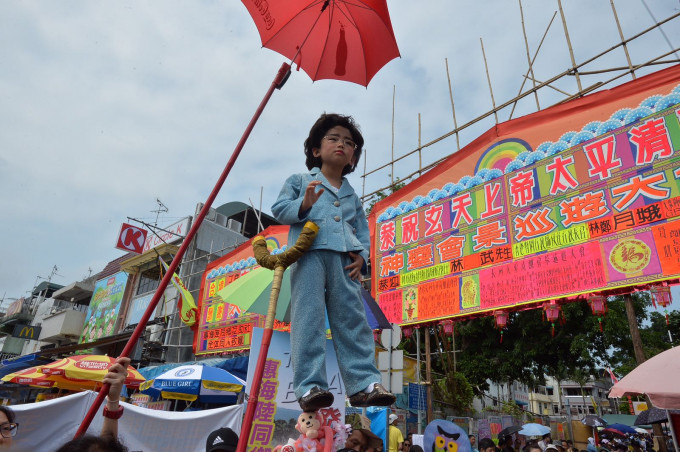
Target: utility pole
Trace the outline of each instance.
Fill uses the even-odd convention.
[[[638,366],[645,362],[646,359],[642,345],[642,340],[639,331],[632,298],[631,294],[625,294],[624,297],[626,313],[632,340],[636,361]],[[653,425],[654,436],[658,439],[659,451],[662,452],[668,452],[664,435],[660,424],[657,423]],[[653,406],[649,397],[645,396],[649,408]]]

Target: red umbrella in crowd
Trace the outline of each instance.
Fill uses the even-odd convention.
[[[309,74],[312,80],[329,79],[349,81],[366,87],[371,79],[386,63],[399,56],[398,50],[385,0],[304,0],[264,1],[242,0],[257,26],[264,46],[283,54]],[[219,178],[179,248],[145,311],[120,356],[128,357],[143,331],[172,277],[237,159],[246,141],[275,89],[281,89],[290,75],[291,65],[284,61],[238,143]],[[85,433],[109,390],[109,385],[104,385],[74,436],[79,437]]]

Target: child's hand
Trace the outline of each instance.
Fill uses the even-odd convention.
[[[303,201],[300,208],[300,212],[303,212],[311,208],[321,196],[325,190],[321,187],[318,192],[315,190],[317,186],[321,184],[321,180],[312,180],[306,188],[304,196]]]
[[[352,252],[348,252],[353,262],[349,265],[345,267],[345,270],[349,270],[349,274],[350,278],[354,280],[358,280],[361,276],[361,272],[364,262],[363,258],[359,254]]]

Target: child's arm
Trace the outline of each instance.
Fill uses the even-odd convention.
[[[277,200],[272,207],[272,212],[275,218],[280,222],[284,224],[293,224],[305,220],[312,206],[321,196],[324,191],[323,187],[316,192],[316,187],[322,182],[318,180],[314,180],[305,186],[301,175],[293,175],[286,180]]]
[[[363,250],[359,254],[363,259],[363,264],[360,272],[364,275],[367,271],[367,266],[370,250],[370,237],[369,226],[361,203],[357,196],[356,201],[356,218],[354,227],[356,230],[356,236],[363,246]]]

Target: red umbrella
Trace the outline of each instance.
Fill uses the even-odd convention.
[[[331,79],[348,81],[367,86],[371,79],[386,63],[400,56],[385,0],[294,0],[262,2],[243,0],[256,24],[263,46],[275,51],[294,61],[314,80]]]
[[[329,78],[354,82],[365,86],[382,66],[399,55],[386,6],[386,0],[281,0],[275,1],[243,0],[258,27],[264,43],[287,56],[290,52],[290,48],[295,49],[291,60],[299,64],[314,80]],[[259,118],[275,89],[281,89],[290,74],[290,64],[284,62],[280,68],[243,134],[210,194],[189,230],[120,356],[128,357],[140,337],[185,253],[205,218]],[[74,436],[79,437],[85,433],[109,390],[109,384],[103,386]],[[363,62],[357,55],[363,55]]]

